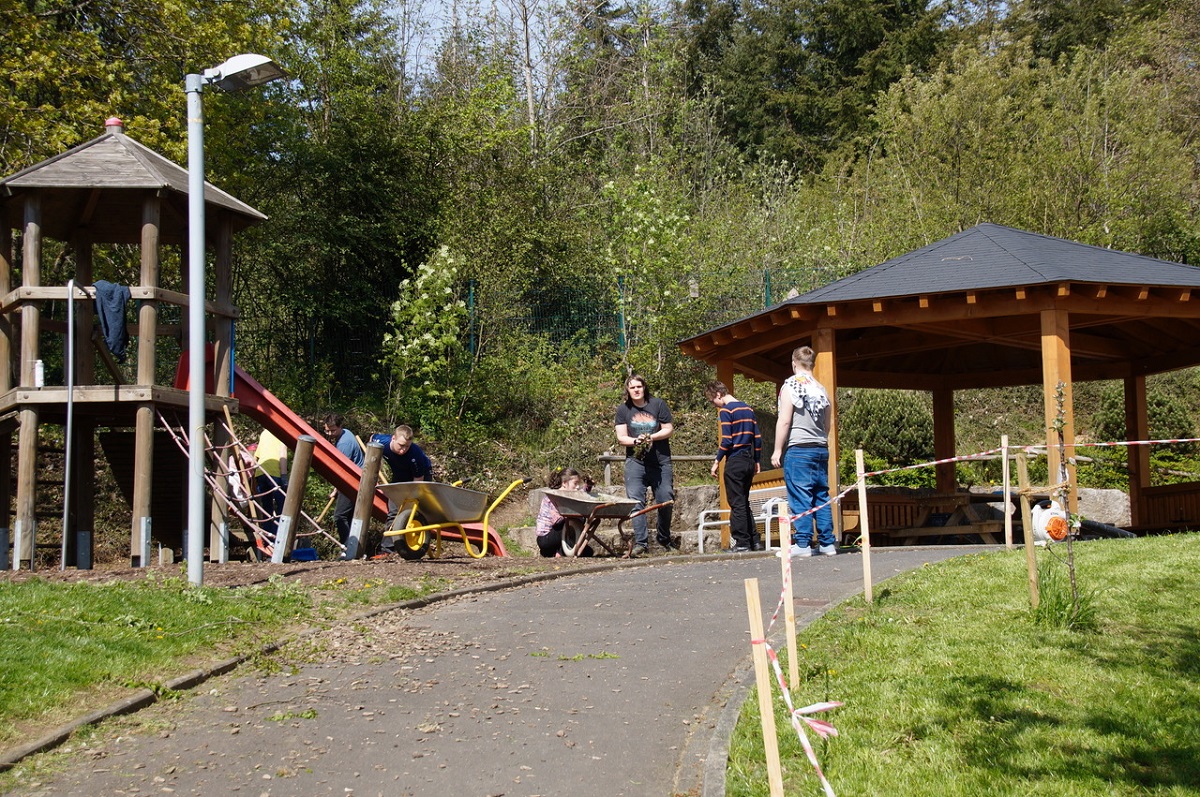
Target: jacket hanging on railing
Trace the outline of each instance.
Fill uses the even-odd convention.
[[[119,363],[125,363],[128,340],[128,333],[125,320],[126,306],[132,296],[129,287],[101,280],[94,283],[96,295],[95,308],[100,324],[101,332],[110,351]]]

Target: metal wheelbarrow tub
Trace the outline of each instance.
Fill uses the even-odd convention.
[[[473,523],[481,520],[489,505],[489,498],[487,494],[444,483],[432,482],[402,482],[378,485],[378,489],[396,506],[400,506],[406,501],[416,501],[419,506],[420,513],[426,522],[431,524],[452,523]]]

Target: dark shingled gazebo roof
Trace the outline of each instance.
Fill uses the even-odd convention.
[[[102,135],[0,180],[0,193],[10,226],[20,229],[22,222],[22,203],[11,200],[30,190],[41,193],[45,235],[66,241],[74,229],[86,225],[96,242],[137,243],[140,235],[142,203],[146,190],[162,190],[164,198],[161,234],[163,243],[186,243],[188,171],[126,135],[118,124],[111,124]],[[213,236],[219,211],[228,212],[235,232],[266,219],[265,215],[211,184],[205,184],[207,235]]]
[[[1078,243],[989,223],[985,223],[784,302],[788,304],[808,304],[910,296],[960,290],[980,290],[1065,282],[1081,282],[1116,285],[1200,286],[1200,268]]]
[[[811,343],[814,330],[824,327],[837,337],[839,384],[845,386],[932,389],[939,386],[954,389],[1041,383],[1041,311],[1053,309],[1069,310],[1072,364],[1077,379],[1088,380],[1158,372],[1200,363],[1200,295],[1194,302],[1190,293],[1200,287],[1200,268],[1083,244],[993,224],[983,224],[681,342],[684,353],[715,365],[724,362],[751,378],[773,381],[790,372],[790,353],[796,346]]]

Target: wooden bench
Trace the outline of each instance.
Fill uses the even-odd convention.
[[[921,496],[900,494],[870,490],[868,496],[868,512],[869,528],[873,544],[880,542],[894,542],[904,545],[915,545],[923,537],[963,534],[978,534],[985,543],[998,544],[997,533],[1003,534],[1003,521],[984,517],[981,508],[971,503],[967,494]],[[857,544],[861,535],[860,520],[861,515],[856,491],[842,499],[842,540],[844,545]]]

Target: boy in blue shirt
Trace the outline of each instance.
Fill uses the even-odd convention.
[[[422,449],[413,440],[413,431],[408,425],[399,425],[392,435],[378,434],[372,435],[370,442],[379,442],[383,447],[382,457],[389,467],[391,483],[402,482],[425,481],[432,477],[432,463]],[[384,536],[380,545],[380,555],[385,556],[395,553],[394,546],[396,538]],[[385,529],[392,529],[399,508],[389,499],[389,512],[385,524]],[[408,522],[406,517],[401,519],[402,524]]]

